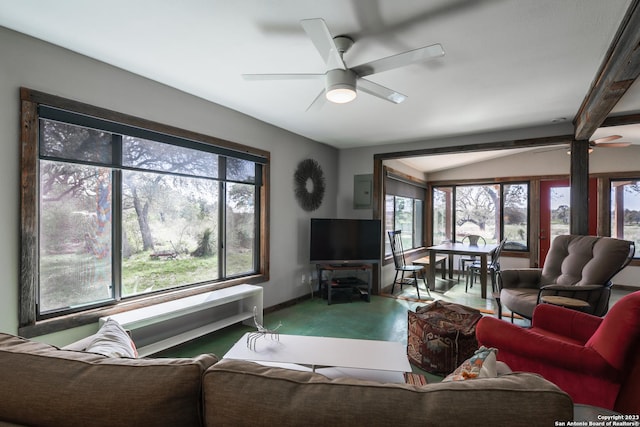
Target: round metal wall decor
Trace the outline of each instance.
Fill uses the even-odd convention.
[[[313,211],[319,208],[323,200],[325,189],[325,181],[322,169],[318,162],[312,159],[305,159],[299,163],[294,174],[294,186],[295,196],[300,206],[306,211]]]

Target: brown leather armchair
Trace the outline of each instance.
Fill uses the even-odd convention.
[[[603,316],[608,311],[611,283],[611,279],[620,271],[627,266],[634,256],[635,248],[634,242],[607,237],[575,235],[561,235],[554,238],[543,268],[507,269],[502,270],[499,276],[500,298],[501,304],[505,306],[512,312],[531,319],[536,306],[544,295],[557,295],[586,301],[590,305],[582,310],[597,316]]]

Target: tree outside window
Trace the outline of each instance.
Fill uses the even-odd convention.
[[[513,183],[460,185],[434,187],[432,194],[433,242],[436,244],[449,240],[461,241],[467,235],[478,235],[483,237],[487,243],[498,244],[504,236],[507,240],[505,248],[509,250],[528,250],[529,218],[529,204],[528,183]]]
[[[483,237],[487,243],[496,243],[499,239],[500,209],[500,189],[499,185],[473,185],[471,186],[457,186],[455,197],[456,231],[456,240],[461,240],[468,235],[478,235]]]

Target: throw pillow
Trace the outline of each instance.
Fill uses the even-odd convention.
[[[93,339],[86,348],[85,351],[101,354],[108,357],[123,357],[136,358],[138,354],[134,343],[126,331],[116,320],[109,318],[102,326],[95,335]]]
[[[487,348],[482,345],[474,354],[474,355],[465,361],[452,373],[445,378],[442,382],[451,381],[458,381],[476,378],[493,377],[497,377],[497,367],[496,354],[497,350],[494,348]]]

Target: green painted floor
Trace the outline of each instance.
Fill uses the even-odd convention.
[[[327,301],[316,297],[265,315],[264,326],[272,329],[281,324],[278,331],[283,334],[353,338],[406,342],[407,310],[415,308],[418,303],[377,296],[373,296],[370,303],[355,299],[351,302],[341,302],[327,305]],[[235,342],[246,332],[253,331],[255,327],[237,324],[175,348],[163,352],[161,356],[192,356],[203,352],[212,353],[222,357]]]
[[[278,331],[283,334],[336,337],[392,341],[401,342],[406,345],[407,339],[407,311],[429,303],[427,291],[421,287],[420,293],[425,301],[414,301],[417,297],[415,288],[406,285],[401,292],[397,287],[393,295],[398,298],[372,295],[370,303],[354,297],[352,302],[340,300],[328,305],[326,300],[317,296],[279,310],[267,313],[264,317],[264,325],[268,328],[274,328],[281,324]],[[221,358],[244,333],[255,330],[255,328],[241,324],[237,324],[158,354],[154,357],[190,357],[204,353],[212,353]],[[460,283],[438,279],[437,287],[442,292],[431,292],[432,298],[457,303],[484,310],[495,310],[495,302],[491,299],[481,299],[479,284],[465,292],[464,282]],[[430,382],[440,379],[415,367],[414,372],[426,374]],[[614,292],[612,304],[626,293]],[[530,323],[526,320],[515,320],[524,327]]]

